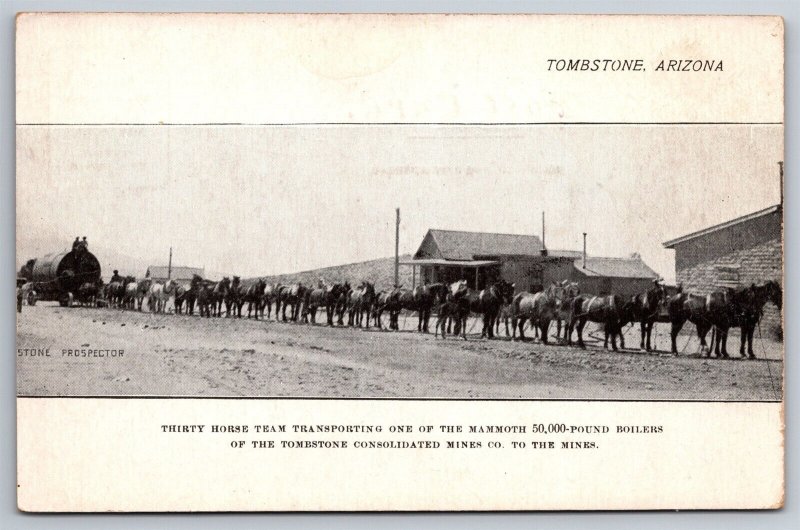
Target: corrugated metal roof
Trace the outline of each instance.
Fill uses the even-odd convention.
[[[709,227],[700,230],[671,240],[664,242],[663,245],[666,248],[674,248],[675,245],[699,237],[745,222],[767,215],[775,213],[780,211],[782,205],[775,205],[770,207]]]
[[[592,257],[587,257],[586,262],[586,269],[583,268],[583,258],[576,259],[574,263],[576,269],[580,272],[588,276],[620,278],[628,278],[655,279],[660,276],[648,266],[639,258]]]
[[[179,266],[172,266],[171,278],[177,280],[191,280],[194,274],[204,277],[204,268],[198,268]],[[147,272],[149,277],[157,279],[166,279],[168,275],[168,266],[149,266]]]
[[[541,240],[535,235],[489,233],[432,229],[428,231],[432,236],[443,258],[447,260],[459,260],[466,261],[471,260],[476,255],[539,255],[542,248]]]

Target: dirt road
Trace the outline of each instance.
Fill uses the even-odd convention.
[[[115,395],[200,396],[472,398],[699,400],[780,400],[783,365],[781,344],[765,341],[756,345],[758,361],[705,359],[696,355],[697,347],[688,334],[678,340],[685,352],[675,357],[668,354],[646,354],[633,349],[613,354],[592,341],[587,350],[532,342],[513,342],[504,338],[489,341],[470,336],[468,341],[454,338],[443,340],[411,331],[416,317],[400,317],[409,331],[393,332],[219,318],[214,319],[102,309],[67,308],[41,303],[18,314],[17,389],[19,395]],[[638,331],[628,332],[628,346],[638,346]],[[738,357],[738,336],[730,340],[731,352]],[[659,330],[658,346],[666,349],[665,330]]]

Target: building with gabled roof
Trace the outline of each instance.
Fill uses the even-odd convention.
[[[676,279],[687,291],[702,294],[729,287],[743,287],[753,283],[762,284],[772,279],[783,284],[783,252],[782,237],[783,207],[779,204],[663,242],[664,247],[675,250]],[[764,327],[773,330],[780,329],[781,319],[779,309],[769,304],[765,308],[762,320]]]
[[[450,230],[430,229],[425,235],[418,249],[411,260],[403,261],[402,265],[413,267],[412,283],[433,283],[437,282],[450,283],[463,279],[473,288],[482,288],[499,278],[514,283],[517,291],[535,291],[553,282],[567,279],[578,282],[582,291],[597,294],[613,293],[627,295],[645,291],[659,275],[643,262],[640,256],[634,255],[629,258],[586,257],[584,266],[584,256],[582,251],[546,249],[541,239],[534,235],[460,231]]]
[[[168,266],[155,266],[151,265],[146,269],[145,277],[158,282],[164,282],[169,279],[181,282],[190,282],[195,274],[204,279],[204,268],[200,268],[181,266],[173,266],[170,271]]]

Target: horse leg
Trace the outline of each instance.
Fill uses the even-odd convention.
[[[673,320],[671,323],[671,329],[670,333],[671,339],[671,351],[674,355],[678,355],[677,344],[677,337],[685,322],[681,320]]]
[[[620,334],[621,328],[618,324],[612,324],[609,329],[610,330],[612,349],[615,353],[618,351],[617,344],[617,338]]]
[[[725,358],[729,358],[729,355],[727,351],[727,341],[729,330],[729,328],[725,327],[720,330],[719,338],[722,342],[721,348],[722,356]]]
[[[748,347],[747,345],[748,353],[748,357],[751,359],[756,359],[753,350],[753,343],[754,331],[755,325],[748,325],[747,339]]]
[[[646,343],[645,345],[646,340],[647,328],[647,324],[645,320],[640,321],[640,334],[641,332],[640,349],[642,351],[649,351],[649,341],[646,349]]]
[[[740,329],[741,329],[740,338],[740,357],[745,358],[745,351],[746,341],[747,337],[746,324],[743,324]]]
[[[517,324],[519,332],[519,340],[525,342],[526,338],[524,334],[524,329],[525,323],[527,319],[523,318],[521,318],[517,320]]]
[[[550,321],[549,319],[542,319],[540,322],[540,329],[541,333],[542,343],[546,345],[548,344],[548,333],[549,329]]]
[[[577,330],[576,328],[578,339],[578,346],[585,349],[585,343],[583,342],[582,333],[584,328],[586,324],[586,318],[580,318],[577,323]]]

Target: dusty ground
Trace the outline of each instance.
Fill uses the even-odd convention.
[[[454,338],[443,340],[409,330],[416,327],[416,317],[401,317],[400,321],[409,331],[384,332],[219,318],[214,319],[102,309],[63,308],[43,302],[33,307],[25,306],[18,319],[17,386],[19,395],[94,395],[352,397],[514,398],[732,400],[780,400],[783,365],[781,344],[764,340],[754,345],[759,361],[722,360],[699,358],[691,324],[678,341],[681,355],[639,353],[638,329],[627,331],[627,346],[637,348],[618,353],[608,352],[590,338],[588,350],[531,342],[512,342],[505,338],[489,341],[471,335],[468,341]],[[62,349],[124,349],[123,357],[77,357],[64,355]],[[24,348],[49,349],[49,356],[19,356]],[[658,347],[668,349],[667,326],[659,328]],[[738,337],[731,337],[729,350],[738,358]]]

